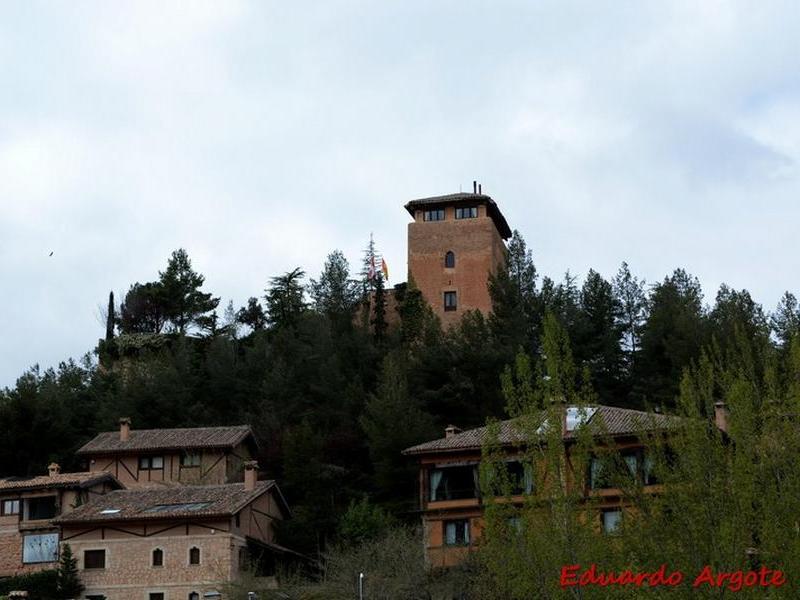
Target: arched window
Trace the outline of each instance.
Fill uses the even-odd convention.
[[[454,268],[455,266],[455,254],[451,251],[447,251],[445,255],[445,267],[448,268]]]
[[[159,567],[163,566],[163,550],[158,548],[153,550],[152,555],[152,566]]]
[[[200,549],[197,547],[192,547],[189,552],[189,565],[200,565]]]

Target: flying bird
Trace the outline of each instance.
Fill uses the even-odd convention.
[[[50,257],[52,257],[54,253],[54,251],[51,251],[49,254]]]

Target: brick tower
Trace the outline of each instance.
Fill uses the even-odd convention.
[[[414,220],[408,227],[408,263],[409,273],[445,328],[459,320],[465,311],[476,309],[488,314],[492,308],[488,288],[488,277],[504,263],[506,250],[504,241],[511,236],[511,231],[504,217],[492,198],[479,192],[473,184],[474,193],[460,193],[413,200],[404,205]]]

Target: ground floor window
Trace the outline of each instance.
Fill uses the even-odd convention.
[[[94,595],[89,595],[85,596],[86,600],[106,600],[106,596],[105,596],[101,594],[92,594]]]
[[[622,516],[622,511],[619,509],[613,509],[609,510],[604,510],[601,515],[602,521],[603,532],[607,534],[611,534],[615,533],[621,524]]]
[[[45,534],[39,534],[25,535],[23,538],[23,563],[29,564],[34,563],[54,562],[58,560],[58,555],[59,537],[58,533],[49,533]]]
[[[469,519],[446,521],[444,524],[444,539],[445,545],[451,546],[456,545],[468,545],[470,542],[470,534]]]
[[[162,592],[151,592],[153,593],[149,593],[149,600],[164,600],[165,594]]]
[[[84,550],[84,569],[98,569],[105,568],[105,550],[99,549],[101,550]]]
[[[188,596],[188,600],[200,600],[200,598],[199,593],[195,592],[191,592]]]

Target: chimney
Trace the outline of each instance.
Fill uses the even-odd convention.
[[[481,195],[482,195],[482,185],[480,184],[478,184],[478,194]]]
[[[59,464],[58,464],[54,462],[49,464],[48,469],[48,473],[50,477],[54,477],[54,476],[59,474],[61,469]]]
[[[123,417],[119,419],[120,430],[120,434],[119,439],[124,442],[129,440],[131,420],[129,417]]]
[[[445,429],[445,438],[449,438],[459,433],[461,433],[462,430],[456,426],[451,424],[452,425],[448,425]]]
[[[244,491],[251,491],[255,489],[258,476],[258,465],[257,461],[253,460],[244,462]]]
[[[476,194],[477,192],[477,181],[475,180],[473,180],[473,193]]]
[[[714,406],[714,421],[717,428],[721,431],[727,433],[729,429],[729,421],[730,413],[724,401],[717,401]]]

